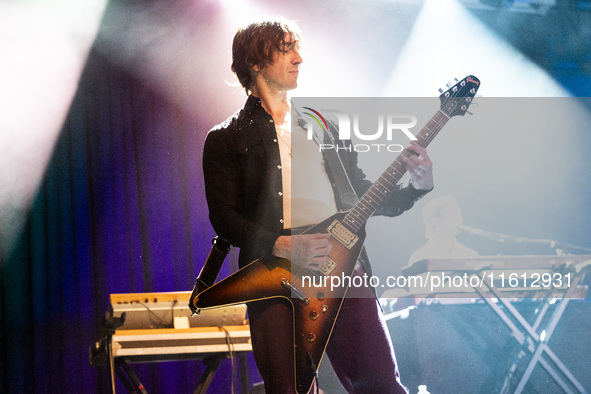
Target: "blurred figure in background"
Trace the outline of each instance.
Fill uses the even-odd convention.
[[[409,265],[415,262],[425,259],[474,258],[479,255],[476,251],[460,243],[456,238],[459,232],[459,227],[462,222],[462,213],[455,199],[450,196],[443,196],[432,200],[424,206],[422,213],[425,226],[425,234],[427,242],[410,256]]]

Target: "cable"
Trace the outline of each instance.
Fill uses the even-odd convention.
[[[174,328],[174,306],[178,303],[178,299],[172,300],[170,313],[171,313],[170,321],[165,321],[165,319],[161,317],[156,313],[147,305],[139,300],[133,301],[145,308],[148,312],[150,317],[150,322],[154,324],[155,328]],[[158,320],[153,320],[153,318],[156,319]]]

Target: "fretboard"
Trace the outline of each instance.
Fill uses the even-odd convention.
[[[404,150],[381,175],[359,200],[355,207],[351,209],[343,219],[343,224],[351,231],[356,232],[363,226],[389,194],[396,186],[406,172],[402,159],[403,155],[409,157],[415,153]],[[439,110],[424,127],[416,137],[415,143],[423,147],[427,147],[450,118],[446,114]]]

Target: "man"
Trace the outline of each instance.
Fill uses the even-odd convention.
[[[281,20],[268,20],[254,23],[238,31],[234,37],[232,68],[249,97],[244,107],[225,122],[211,130],[206,139],[203,160],[204,176],[211,223],[218,235],[240,248],[239,263],[241,267],[262,256],[271,254],[289,259],[294,264],[316,271],[331,250],[328,234],[311,234],[291,235],[289,230],[315,218],[324,219],[339,208],[330,181],[332,174],[323,166],[310,175],[318,186],[311,189],[311,196],[292,195],[290,177],[292,151],[290,133],[290,104],[288,92],[296,88],[300,66],[303,60],[300,54],[301,39],[294,25]],[[372,288],[351,288],[343,305],[326,350],[341,383],[350,393],[406,393],[400,381],[391,342]],[[293,317],[289,302],[278,298],[248,304],[248,308],[254,357],[268,393],[294,393]],[[416,154],[405,160],[406,169],[412,174],[411,185],[400,187],[384,203],[380,213],[392,216],[399,215],[433,187],[432,164],[425,150],[416,144],[406,149]],[[340,151],[341,159],[355,191],[360,195],[372,185],[357,165],[356,152]],[[308,161],[323,162],[324,158],[313,141],[309,141],[317,155]],[[354,274],[363,275],[370,267],[357,264]],[[318,204],[300,204],[305,197]],[[291,206],[307,206],[306,213]]]
[[[478,252],[460,243],[456,238],[459,232],[459,228],[462,223],[462,213],[455,199],[450,196],[442,196],[428,202],[424,207],[422,213],[426,231],[425,235],[428,241],[420,248],[412,254],[409,260],[409,265],[420,260],[437,258],[442,259],[456,259],[473,258],[479,256]]]

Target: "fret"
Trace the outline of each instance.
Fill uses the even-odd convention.
[[[343,224],[351,231],[358,231],[373,214],[387,196],[396,186],[407,171],[400,156],[411,157],[412,153],[404,150],[366,192],[360,199],[357,205],[348,212],[343,219]],[[475,76],[468,76],[440,96],[441,104],[440,108],[417,135],[415,143],[423,147],[427,147],[452,116],[459,115],[464,115],[481,83]]]
[[[345,217],[343,221],[344,225],[351,231],[358,231],[373,214],[391,191],[393,190],[406,172],[406,170],[399,156],[374,183],[360,199],[358,203]],[[417,140],[420,146],[426,147],[443,127],[450,118],[446,116],[442,116],[439,110],[417,136]],[[408,157],[413,154],[404,151],[400,154]]]
[[[383,179],[382,181],[387,183],[392,191],[395,186],[394,182],[393,184],[389,179]]]

